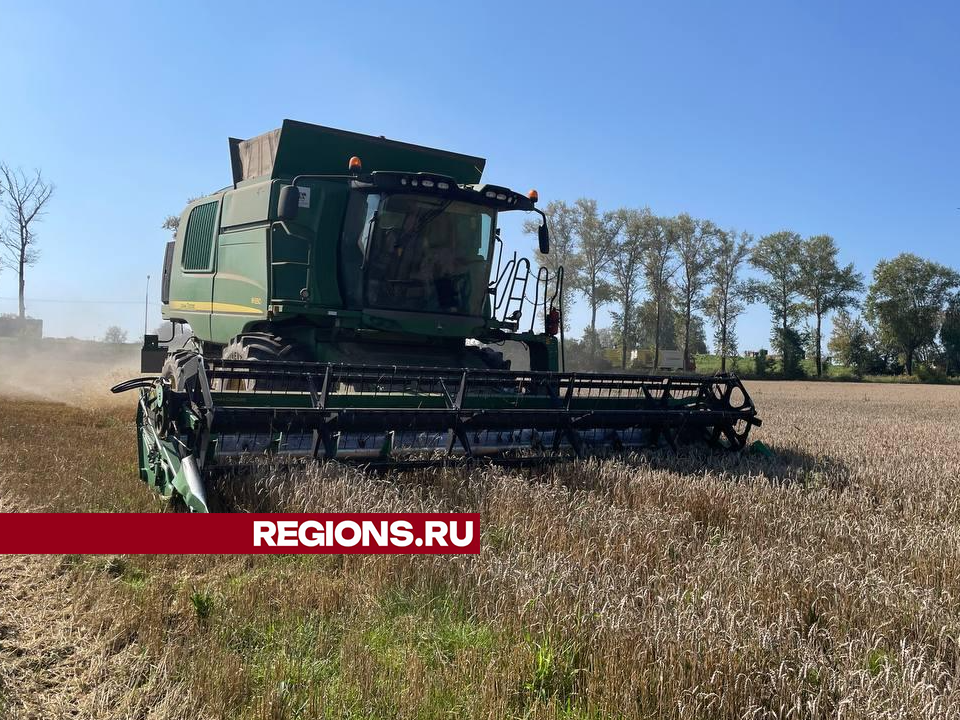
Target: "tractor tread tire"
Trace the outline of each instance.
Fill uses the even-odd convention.
[[[308,362],[314,360],[307,348],[300,344],[269,333],[246,333],[235,337],[223,348],[222,357],[227,360]],[[271,388],[268,382],[252,380],[245,380],[247,390],[287,389],[291,390],[303,388],[288,387],[284,388]]]
[[[161,377],[169,379],[174,390],[180,390],[182,372],[184,364],[192,358],[196,357],[195,351],[184,349],[178,349],[168,354],[165,360],[160,373]]]

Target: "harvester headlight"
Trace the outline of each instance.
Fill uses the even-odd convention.
[[[507,199],[507,195],[502,193],[496,195],[496,199],[501,201],[505,201]]]
[[[400,184],[404,186],[408,185],[408,181],[406,177],[404,177],[400,179]]]
[[[433,180],[424,179],[421,183],[423,187],[429,188],[433,188],[435,184]]]
[[[443,182],[438,182],[437,185],[438,189],[443,190],[448,190],[450,186],[449,187],[449,183]]]
[[[496,197],[496,193],[493,191],[486,191],[485,193],[485,197],[493,199],[497,198]]]

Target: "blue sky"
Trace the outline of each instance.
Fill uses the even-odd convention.
[[[0,0],[2,91],[0,159],[27,168],[40,167],[58,188],[40,232],[42,258],[27,276],[28,312],[45,320],[47,334],[95,337],[116,322],[135,335],[142,331],[144,276],[152,274],[154,298],[166,234],[159,225],[167,213],[178,213],[187,197],[220,188],[230,181],[226,137],[250,137],[292,118],[485,156],[488,180],[524,190],[536,186],[542,200],[596,197],[602,209],[648,205],[659,214],[688,213],[760,235],[782,229],[834,235],[842,254],[868,276],[877,260],[908,250],[960,268],[960,10],[956,4],[860,3],[491,3],[125,3],[19,3]],[[757,306],[740,321],[741,348],[767,346],[769,314]],[[0,276],[0,312],[15,308],[16,276],[5,270]],[[516,248],[532,249],[533,239],[519,235],[519,220],[500,223]],[[586,318],[582,302],[574,322]]]

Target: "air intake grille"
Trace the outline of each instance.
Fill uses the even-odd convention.
[[[210,266],[214,230],[216,219],[217,202],[215,201],[196,206],[190,213],[185,236],[181,267],[185,270],[207,270]]]

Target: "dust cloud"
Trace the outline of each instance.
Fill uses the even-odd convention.
[[[70,339],[47,338],[40,340],[28,340],[0,338],[0,396],[51,400],[82,407],[129,404],[133,395],[114,395],[109,391],[112,386],[122,381],[139,375],[139,346],[131,344],[111,344]]]

